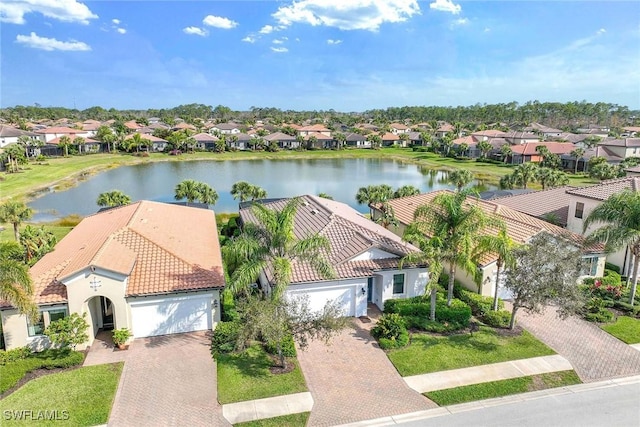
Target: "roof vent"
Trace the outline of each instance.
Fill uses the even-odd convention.
[[[310,211],[312,215],[316,215],[318,212],[317,210],[313,209]]]

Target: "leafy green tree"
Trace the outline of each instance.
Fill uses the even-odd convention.
[[[20,145],[16,144],[11,144],[4,148],[0,155],[0,160],[5,167],[7,173],[17,173],[20,169],[20,165],[24,165],[28,164],[28,160],[25,154],[25,150]]]
[[[198,185],[198,191],[199,193],[198,200],[202,203],[210,205],[215,205],[219,197],[218,193],[210,186],[208,184],[200,182]]]
[[[231,274],[229,286],[234,293],[242,292],[258,279],[260,274],[269,266],[272,277],[272,284],[271,295],[273,299],[279,300],[290,283],[293,266],[293,262],[306,262],[319,274],[324,278],[329,279],[336,275],[325,255],[330,250],[330,242],[326,237],[315,233],[299,239],[294,233],[294,223],[297,210],[301,202],[299,198],[293,198],[280,210],[270,209],[261,204],[254,204],[251,209],[256,218],[256,223],[249,222],[244,225],[241,235],[237,237],[224,247],[225,258],[230,264],[237,266]]]
[[[514,170],[513,174],[514,178],[514,182],[518,183],[521,186],[525,189],[527,189],[529,182],[535,181],[539,167],[536,163],[528,162],[517,166]]]
[[[190,203],[197,201],[208,204],[215,204],[218,199],[218,194],[208,184],[189,179],[183,181],[176,185],[174,198],[177,200],[185,199]]]
[[[512,292],[512,312],[510,328],[514,329],[517,313],[521,308],[530,313],[541,313],[548,304],[553,304],[562,318],[581,310],[584,304],[584,296],[577,284],[581,269],[582,257],[581,251],[571,243],[555,236],[542,232],[533,237],[528,244],[515,249],[513,253],[515,260],[515,265],[505,272],[505,287]]]
[[[463,188],[472,182],[474,178],[472,172],[468,170],[464,169],[456,169],[456,170],[449,172],[447,176],[447,181],[452,184],[456,186],[457,191],[462,191]]]
[[[19,227],[21,223],[30,219],[33,214],[33,210],[25,205],[23,202],[9,200],[0,205],[0,223],[8,223],[13,225],[15,242],[20,242],[20,236]]]
[[[88,336],[87,331],[89,326],[86,320],[86,312],[81,316],[77,313],[73,313],[69,316],[54,321],[45,329],[44,333],[54,345],[64,349],[71,347],[74,351],[78,345],[82,344],[88,340]]]
[[[503,163],[506,163],[509,156],[511,156],[513,153],[512,149],[510,144],[503,144],[500,148],[501,156],[502,154]]]
[[[393,189],[389,186],[385,184],[380,185],[372,185],[365,187],[360,187],[356,195],[356,200],[358,204],[365,204],[370,205],[378,203],[382,203],[386,202],[393,197]]]
[[[19,312],[28,316],[33,320],[37,319],[38,315],[37,307],[33,301],[33,283],[27,265],[23,263],[22,259],[23,255],[23,248],[16,242],[0,242],[0,300],[5,301],[17,308]]]
[[[393,199],[417,195],[420,194],[420,190],[414,186],[410,185],[404,185],[395,190],[392,196]]]
[[[240,202],[244,202],[248,200],[254,200],[263,199],[267,197],[267,192],[262,188],[258,186],[253,185],[245,181],[238,181],[232,185],[231,192],[232,197]]]
[[[27,224],[20,236],[20,242],[25,249],[25,262],[30,265],[52,250],[57,242],[56,236],[51,232],[46,230],[43,226],[37,228]]]
[[[536,176],[537,181],[541,184],[543,190],[558,187],[569,183],[569,178],[566,173],[556,169],[552,169],[547,167],[539,167]]]
[[[64,152],[64,156],[67,157],[69,156],[69,148],[72,144],[72,141],[70,137],[66,135],[63,135],[63,136],[59,138],[58,145],[58,147],[62,148]]]
[[[326,193],[322,192],[321,191],[318,195],[318,197],[324,198],[329,200],[333,200],[333,197]]]
[[[582,160],[585,153],[585,149],[583,148],[577,147],[569,154],[575,158],[574,173],[575,174],[577,174],[578,166],[579,161]]]
[[[131,198],[120,190],[113,190],[108,192],[104,192],[99,195],[96,202],[98,206],[103,207],[113,207],[125,205],[131,203]]]
[[[367,139],[371,144],[372,149],[380,149],[380,148],[382,144],[382,137],[379,135],[374,133],[370,133],[372,134],[367,135]]]
[[[633,272],[631,276],[632,282],[629,303],[634,304],[640,266],[640,192],[636,191],[627,190],[614,194],[592,211],[584,221],[584,232],[592,225],[599,223],[605,224],[591,233],[588,237],[588,242],[605,242],[605,250],[610,253],[625,247],[630,249],[633,259]]]
[[[501,278],[501,274],[505,268],[507,269],[512,268],[515,264],[514,250],[517,246],[513,240],[509,236],[505,228],[501,228],[495,236],[489,234],[481,236],[474,255],[474,260],[480,260],[484,255],[491,254],[497,256],[496,265],[496,273],[494,294],[493,307],[494,312],[498,310],[498,292]]]
[[[501,222],[495,218],[486,214],[475,202],[466,200],[470,193],[468,190],[454,193],[447,192],[439,194],[428,204],[419,206],[414,213],[413,228],[431,238],[436,238],[439,244],[442,260],[449,265],[449,277],[447,302],[449,306],[453,297],[453,290],[456,272],[459,265],[473,277],[477,277],[477,268],[473,258],[478,240],[484,230],[488,227],[502,226]]]
[[[483,140],[479,142],[478,141],[477,148],[480,150],[482,159],[486,159],[488,155],[494,147],[487,141]]]

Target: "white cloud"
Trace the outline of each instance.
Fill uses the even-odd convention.
[[[454,14],[459,14],[461,11],[461,6],[458,4],[454,4],[452,0],[436,0],[429,5],[430,9],[444,12],[448,12]]]
[[[289,5],[281,7],[272,15],[283,28],[296,23],[300,23],[315,26],[323,26],[334,27],[344,30],[362,30],[377,31],[382,23],[395,23],[402,22],[421,12],[417,0],[360,0],[356,1],[334,0],[300,0]]]
[[[99,17],[91,11],[86,5],[75,0],[17,0],[15,1],[6,1],[0,2],[0,22],[16,24],[23,24],[26,22],[24,15],[31,13],[40,13],[46,17],[65,22],[77,22],[83,24],[88,24],[91,19],[96,19]]]
[[[272,42],[275,44],[282,44],[285,42],[282,40],[278,39],[274,39]]]
[[[288,49],[285,47],[273,47],[272,45],[271,50],[277,53],[284,53],[288,52]]]
[[[275,30],[277,29],[271,25],[264,25],[259,31],[260,34],[269,34]]]
[[[115,25],[119,25],[121,21],[118,19],[112,19],[112,23]]]
[[[116,31],[121,34],[126,34],[127,30],[123,28],[117,28]]]
[[[606,29],[602,28],[601,28],[595,33],[598,35],[600,35],[606,33]]]
[[[452,23],[453,26],[463,26],[469,24],[469,19],[465,18],[461,18],[454,20]]]
[[[38,37],[35,32],[31,32],[29,36],[21,35],[17,35],[16,42],[32,48],[50,51],[58,50],[65,51],[89,51],[91,50],[90,46],[83,42],[76,41],[74,40],[67,42],[60,41],[53,38]]]
[[[209,15],[204,18],[202,22],[205,25],[222,29],[231,29],[237,26],[238,23],[229,19],[224,17],[220,17],[212,15]]]
[[[256,39],[256,38],[250,35],[247,36],[241,40],[241,41],[249,43],[255,43]]]
[[[203,36],[201,37],[207,36],[208,32],[205,30],[201,28],[193,26],[189,26],[184,28],[183,31],[185,34]]]
[[[327,39],[327,44],[332,45],[336,45],[342,43],[342,40]]]

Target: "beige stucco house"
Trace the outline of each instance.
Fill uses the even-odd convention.
[[[33,323],[9,305],[0,306],[0,313],[6,349],[27,346],[40,350],[48,345],[48,340],[42,331],[53,321],[73,313],[85,314],[89,326],[87,346],[91,344],[99,330],[130,328],[135,338],[212,329],[219,320],[219,294],[225,284],[214,212],[210,210],[148,201],[141,201],[128,205],[103,211],[84,219],[30,270],[34,285],[34,297],[41,315],[39,321]]]
[[[578,246],[582,246],[584,239],[580,234],[574,233],[550,223],[499,204],[494,201],[489,201],[468,197],[467,202],[476,205],[486,213],[495,216],[505,222],[508,235],[517,243],[525,243],[538,233],[545,232],[560,236],[574,243]],[[389,226],[391,230],[399,236],[403,235],[407,226],[413,222],[416,209],[420,206],[432,203],[435,197],[444,193],[452,193],[448,190],[443,190],[390,200],[386,202],[392,207],[398,226]],[[493,295],[495,291],[497,266],[497,256],[488,253],[478,264],[479,273],[479,283],[459,267],[456,273],[456,279],[465,287],[486,296]],[[604,273],[605,256],[600,245],[595,246],[584,250],[584,257],[586,264],[584,276],[600,276]],[[381,212],[379,207],[372,206],[374,219],[380,216]],[[487,233],[495,232],[487,229]]]

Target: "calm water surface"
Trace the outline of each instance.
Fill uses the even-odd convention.
[[[121,167],[106,171],[79,182],[77,186],[67,190],[47,193],[29,204],[35,210],[34,221],[45,221],[71,214],[87,215],[97,212],[96,199],[100,193],[117,189],[129,195],[133,201],[144,199],[158,201],[174,201],[174,188],[181,180],[190,179],[206,182],[218,192],[220,198],[213,209],[218,212],[237,212],[238,202],[230,196],[231,185],[238,181],[247,181],[266,189],[269,197],[288,197],[305,194],[316,195],[321,192],[331,195],[334,199],[348,204],[361,212],[368,212],[367,206],[356,204],[355,197],[358,188],[369,185],[387,184],[395,188],[405,185],[412,185],[424,191],[453,187],[442,182],[445,177],[443,172],[429,171],[417,165],[391,160],[371,159],[320,159],[292,160],[201,161],[160,162]]]

